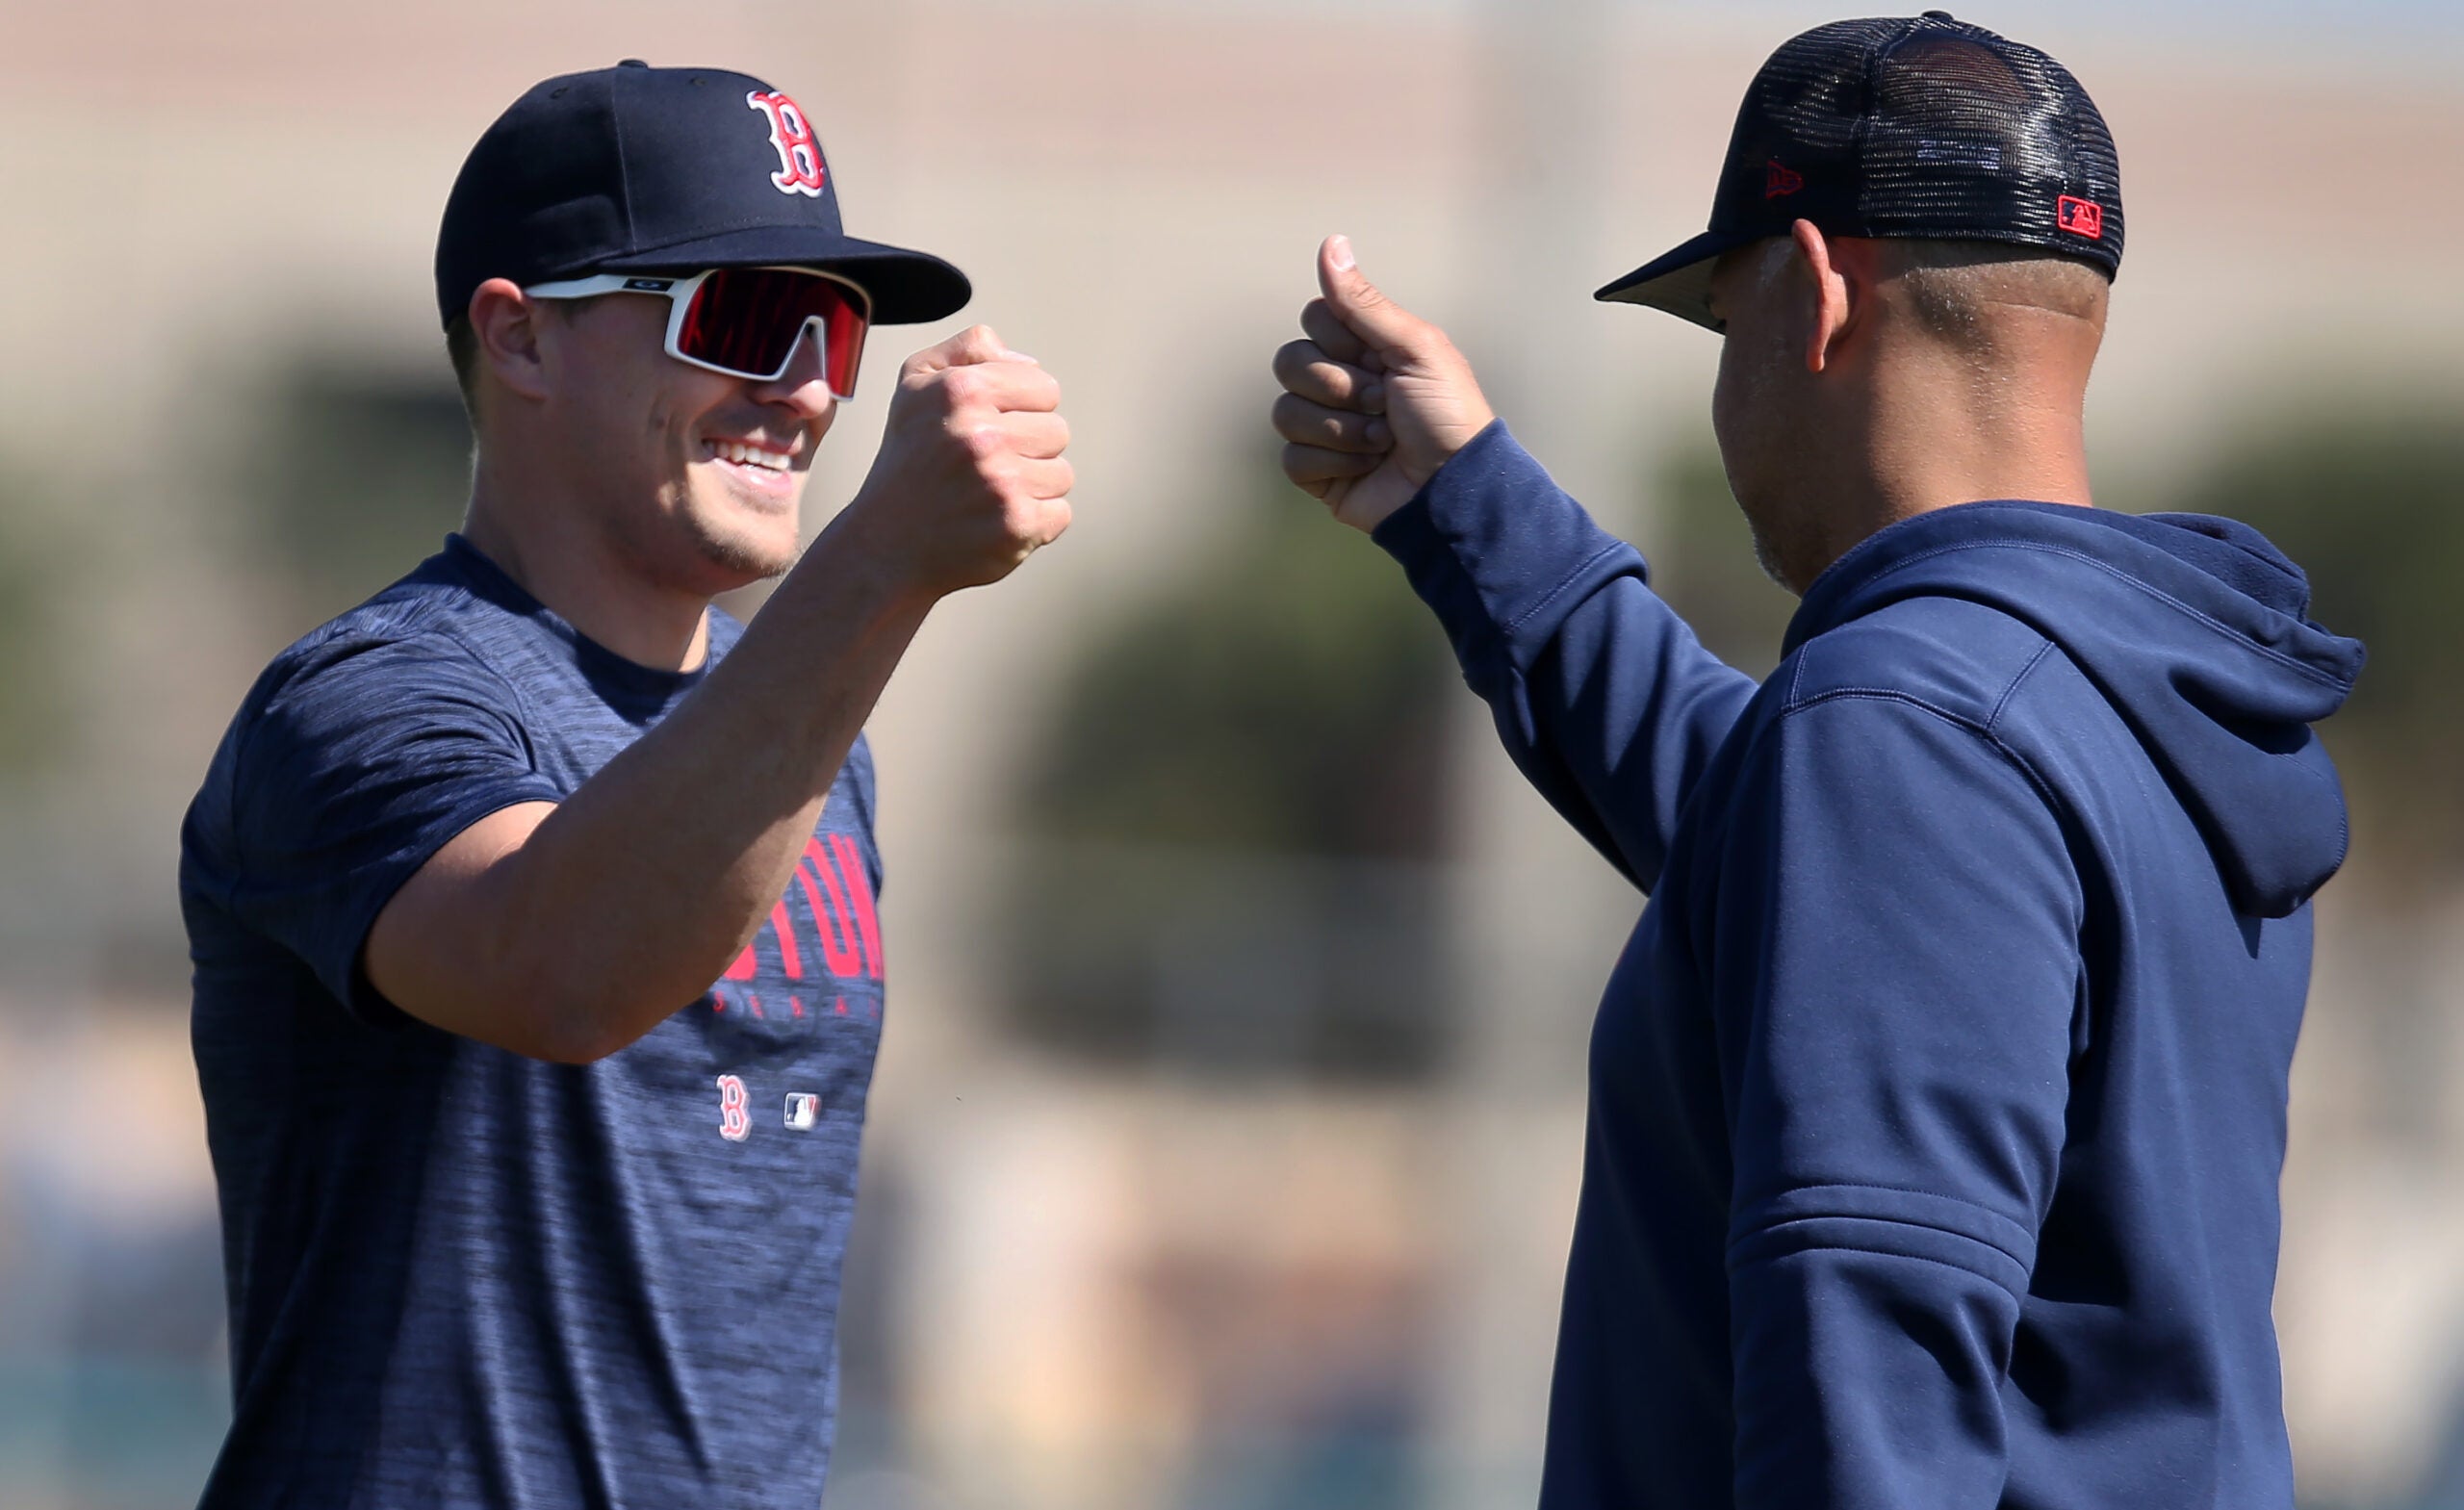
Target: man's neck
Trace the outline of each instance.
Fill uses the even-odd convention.
[[[1861,451],[1845,470],[1851,481],[1834,483],[1812,521],[1815,538],[1798,570],[1805,584],[1846,551],[1884,528],[1924,513],[1973,501],[2013,499],[2092,507],[2079,397],[2072,393],[2033,393],[2009,389],[1975,397],[1974,402],[1945,401],[1942,388],[1880,395],[1860,427]]]
[[[658,670],[684,671],[700,668],[707,653],[707,599],[647,580],[578,509],[513,505],[483,471],[476,478],[463,531],[466,539],[537,600],[586,637],[626,659]]]

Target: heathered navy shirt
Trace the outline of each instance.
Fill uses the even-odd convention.
[[[626,1049],[585,1067],[536,1062],[422,1025],[379,998],[359,967],[365,934],[389,898],[439,847],[476,819],[511,804],[562,799],[692,692],[702,676],[647,670],[581,638],[458,536],[411,576],[283,652],[245,698],[183,828],[182,896],[194,966],[193,1033],[225,1236],[235,1420],[202,1502],[208,1507],[814,1507],[830,1457],[835,1381],[834,1313],[883,1001],[871,764],[860,741],[838,777],[794,880],[749,949],[712,988]],[[713,611],[709,658],[723,657],[741,627]]]
[[[2347,832],[2339,781],[2308,726],[2342,704],[2362,652],[2308,623],[2302,576],[2251,529],[2223,520],[1988,501],[1929,513],[1875,534],[1830,568],[1801,604],[1777,671],[1759,686],[1713,658],[1646,584],[1642,558],[1598,527],[1495,425],[1376,531],[1444,624],[1514,757],[1544,796],[1653,898],[1610,981],[1593,1031],[1586,1164],[1564,1298],[1541,1497],[1544,1510],[2288,1508],[2293,1493],[2272,1315],[2287,1082],[2311,965],[2310,896],[2342,862]]]

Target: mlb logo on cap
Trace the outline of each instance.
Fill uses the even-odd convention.
[[[817,1123],[820,1102],[817,1094],[808,1092],[791,1092],[786,1094],[784,1101],[784,1125],[787,1129],[800,1132],[812,1130]]]

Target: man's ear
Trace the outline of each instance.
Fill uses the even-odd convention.
[[[1795,271],[1807,281],[1797,292],[1799,306],[1809,313],[1803,331],[1805,363],[1810,373],[1824,371],[1834,351],[1860,313],[1869,291],[1870,269],[1850,269],[1851,259],[1836,257],[1835,243],[1810,221],[1802,218],[1793,222],[1791,233],[1796,252]]]
[[[510,280],[491,277],[475,290],[468,307],[468,318],[476,342],[479,365],[493,374],[494,380],[515,395],[535,400],[546,397],[548,386],[544,356],[540,347],[540,322],[545,312],[542,301],[531,298]]]

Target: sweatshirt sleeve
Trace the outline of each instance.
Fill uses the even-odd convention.
[[[1868,1510],[1985,1510],[1997,1502],[2007,1472],[2003,1387],[2064,1137],[2069,1064],[2082,992],[2076,939],[2084,904],[2058,821],[2026,772],[1984,730],[1894,696],[1847,693],[1791,710],[1759,734],[1748,755],[1705,928],[1734,1156],[1729,1274],[1735,1420],[1735,1505]]]
[[[1656,885],[1679,813],[1697,778],[1756,690],[1756,682],[1706,651],[1682,620],[1646,586],[1646,565],[1634,548],[1602,530],[1497,422],[1450,460],[1411,502],[1379,525],[1373,538],[1393,555],[1447,630],[1469,685],[1489,704],[1509,755],[1543,796],[1609,859],[1646,890]]]

